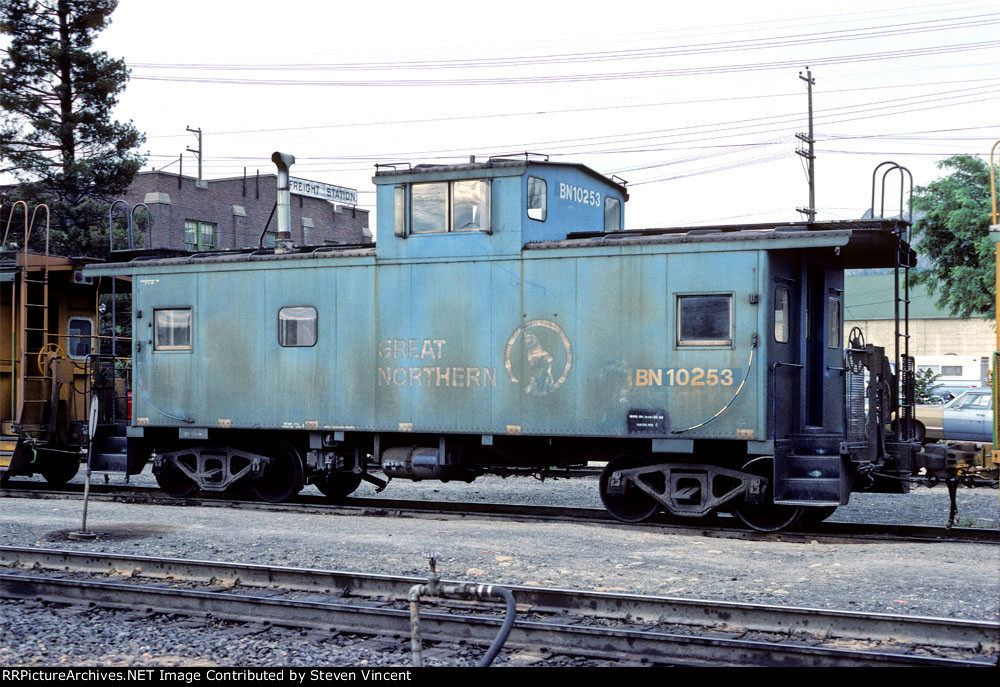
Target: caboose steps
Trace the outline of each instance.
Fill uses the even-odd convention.
[[[790,435],[785,443],[790,449],[790,453],[801,455],[838,455],[842,454],[841,445],[844,440],[843,434],[820,431],[816,431]]]
[[[127,436],[102,436],[98,434],[95,438],[94,452],[91,457],[92,470],[96,472],[127,472]]]
[[[846,458],[841,455],[842,434],[812,432],[792,436],[777,447],[774,480],[774,502],[785,505],[834,506],[847,504],[850,492],[850,471],[845,464]]]

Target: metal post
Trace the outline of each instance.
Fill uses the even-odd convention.
[[[87,519],[92,468],[93,441],[96,432],[99,410],[98,396],[94,395],[92,399],[89,412],[87,458],[85,477],[85,485],[82,524],[81,530],[68,533],[68,537],[75,540],[91,540],[96,538],[97,534],[87,530]]]

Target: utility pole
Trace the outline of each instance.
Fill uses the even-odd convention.
[[[814,143],[812,86],[816,83],[807,65],[804,77],[801,71],[798,78],[806,82],[808,94],[808,134],[797,133],[796,138],[808,145],[808,149],[804,151],[801,147],[795,152],[807,160],[807,172],[809,188],[809,205],[805,208],[798,208],[797,211],[807,216],[809,222],[814,222],[816,217],[815,188],[815,160]]]
[[[198,141],[198,149],[186,148],[187,151],[195,153],[197,155],[198,163],[198,169],[197,180],[199,183],[202,179],[202,132],[201,128],[195,129],[186,126],[186,131],[196,134]]]

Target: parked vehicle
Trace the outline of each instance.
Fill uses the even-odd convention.
[[[964,391],[986,385],[986,374],[989,367],[988,358],[978,356],[938,355],[936,356],[915,356],[915,365],[917,374],[928,371],[937,376],[932,394],[946,402],[956,397]]]
[[[918,406],[916,410],[917,430],[918,437],[924,437],[928,440],[970,441],[987,443],[992,441],[992,393],[989,387],[968,390],[944,405],[934,406]]]

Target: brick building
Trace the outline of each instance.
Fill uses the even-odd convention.
[[[152,247],[194,250],[218,250],[258,247],[276,199],[276,174],[271,174],[197,181],[192,177],[161,171],[139,172],[124,199],[132,206],[144,202],[153,216]],[[292,222],[291,227],[292,238],[297,245],[353,244],[372,241],[368,211],[355,207],[356,195],[349,190],[293,178],[291,205]],[[272,245],[278,219],[272,217],[263,245]],[[146,247],[145,240],[137,237],[136,247]],[[136,212],[137,224],[142,225],[142,210]]]

